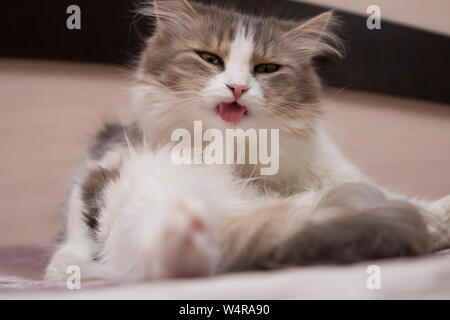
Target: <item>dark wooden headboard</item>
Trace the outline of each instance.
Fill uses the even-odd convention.
[[[0,56],[30,58],[68,60],[124,64],[130,64],[139,52],[145,38],[152,32],[148,22],[134,14],[134,9],[143,0],[27,0],[17,1],[5,0],[0,3]],[[365,27],[367,17],[338,10],[334,11],[343,23],[343,36],[347,49],[347,56],[342,61],[323,59],[318,60],[319,70],[328,85],[357,89],[450,103],[450,88],[449,84],[450,64],[450,37],[383,20],[381,30],[370,30]],[[274,0],[270,1],[254,0],[201,0],[205,2],[236,6],[243,11],[257,14],[281,16],[286,18],[303,19],[313,16],[328,9],[323,7],[304,3]],[[66,8],[74,3],[81,8],[82,30],[70,30],[66,28]]]

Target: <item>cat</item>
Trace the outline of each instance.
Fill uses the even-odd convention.
[[[140,58],[135,75],[132,104],[133,121],[130,125],[111,124],[106,126],[87,153],[86,160],[77,175],[67,203],[65,237],[54,253],[46,271],[46,279],[65,280],[67,265],[81,266],[83,278],[101,278],[121,280],[134,280],[200,276],[247,270],[263,270],[310,264],[350,263],[364,260],[421,255],[450,246],[450,196],[434,202],[408,198],[377,186],[345,157],[325,132],[321,123],[320,92],[322,85],[311,60],[320,55],[341,55],[342,44],[333,31],[337,22],[330,11],[302,22],[246,15],[233,10],[182,0],[155,0],[143,13],[156,19],[156,28]],[[192,131],[194,121],[202,121],[204,128],[216,128],[223,132],[230,128],[279,129],[279,171],[273,175],[255,175],[260,164],[212,165],[177,165],[172,162],[172,132],[180,127]]]

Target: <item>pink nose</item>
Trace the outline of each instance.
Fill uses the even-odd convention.
[[[232,92],[236,100],[238,99],[250,89],[246,86],[245,85],[227,84],[227,86]]]

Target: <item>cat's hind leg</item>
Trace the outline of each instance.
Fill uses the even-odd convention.
[[[248,214],[225,219],[221,229],[223,239],[222,244],[224,253],[219,268],[220,272],[240,271],[254,269],[271,269],[299,265],[330,264],[339,264],[378,259],[421,255],[430,251],[430,236],[427,230],[421,209],[404,201],[387,199],[381,191],[367,184],[349,183],[326,190],[306,192],[291,199],[283,199],[273,204],[259,208]]]

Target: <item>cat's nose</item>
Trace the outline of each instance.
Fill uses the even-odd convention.
[[[234,96],[235,100],[237,100],[244,94],[249,90],[248,86],[244,85],[231,84],[227,84],[227,86],[232,92]]]

